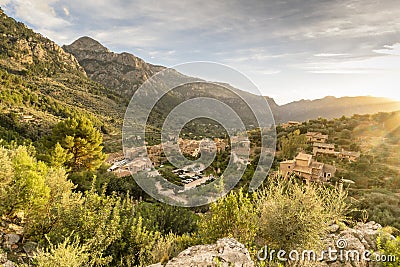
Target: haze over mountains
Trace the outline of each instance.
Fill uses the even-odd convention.
[[[69,45],[64,45],[63,49],[75,56],[90,78],[124,96],[130,97],[137,88],[147,79],[165,67],[150,64],[131,54],[127,53],[115,54],[95,40],[89,37],[82,37]],[[301,100],[282,105],[277,105],[273,99],[266,96],[268,102],[277,122],[292,120],[297,120],[302,121],[319,117],[331,118],[356,114],[374,113],[382,111],[391,111],[400,109],[400,103],[390,99],[364,96],[358,97],[344,97],[340,98],[330,97],[314,100]]]

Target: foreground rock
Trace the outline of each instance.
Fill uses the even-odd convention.
[[[149,266],[150,267],[159,267],[163,266],[170,267],[193,266],[218,266],[253,267],[254,265],[247,250],[244,245],[232,238],[224,238],[219,240],[218,240],[216,244],[208,245],[200,245],[191,247],[183,251],[176,257],[170,260],[165,266],[160,263]]]
[[[29,264],[32,260],[37,249],[38,245],[37,243],[28,241],[29,242],[23,242],[23,229],[21,226],[8,222],[0,220],[0,267],[16,267],[23,264]]]
[[[313,266],[327,266],[331,267],[342,266],[351,266],[364,267],[381,266],[380,264],[372,261],[363,260],[363,253],[367,253],[365,257],[373,260],[375,256],[379,254],[377,246],[377,237],[382,234],[383,234],[381,225],[372,221],[367,223],[359,223],[352,228],[340,229],[339,225],[333,224],[331,227],[331,232],[324,241],[326,248],[331,248],[337,250],[338,252],[338,260],[327,259]],[[357,251],[360,256],[356,253],[354,255],[348,254],[348,257],[344,256],[340,261],[339,252],[341,249],[344,253],[350,253],[350,251]],[[384,234],[391,238],[395,238],[388,234]]]
[[[370,252],[370,258],[373,259],[375,255],[379,254],[376,242],[377,238],[382,232],[382,226],[374,222],[369,222],[364,224],[360,223],[351,228],[335,224],[331,225],[331,231],[323,241],[325,245],[325,251],[330,248],[338,251],[336,260],[326,257],[321,261],[317,261],[320,256],[320,252],[316,251],[316,261],[309,261],[290,262],[289,266],[308,266],[331,267],[347,266],[366,267],[381,266],[379,263],[369,262],[362,259],[362,255],[366,251]],[[249,266],[256,266],[251,259],[248,251],[242,244],[231,238],[224,238],[217,241],[217,243],[212,245],[200,245],[188,248],[164,265],[160,263],[149,266],[150,267],[156,267],[167,266],[165,267],[192,266],[240,266],[244,267]],[[340,259],[339,254],[341,250],[345,253],[348,251],[357,251],[361,257],[358,260],[355,253],[353,259],[351,253],[348,258]],[[389,238],[395,238],[390,235]]]
[[[232,238],[223,238],[218,240],[215,244],[193,246],[183,251],[174,258],[167,262],[159,263],[147,267],[160,267],[164,266],[169,267],[223,267],[227,266],[242,267],[253,267],[258,265],[251,260],[249,252],[244,245]],[[351,229],[342,225],[332,224],[330,233],[324,239],[325,246],[324,250],[331,249],[347,251],[356,251],[361,255],[366,251],[371,252],[371,260],[378,251],[376,240],[379,235],[383,234],[381,225],[374,222],[369,222],[365,224],[359,223]],[[22,237],[23,233],[20,227],[11,223],[0,222],[0,266],[11,267],[17,266],[17,264],[29,264],[35,254],[38,245],[33,242],[24,242]],[[370,262],[363,260],[345,260],[341,261],[339,257],[335,260],[325,257],[323,261],[290,262],[289,266],[312,266],[331,267],[348,266],[365,267],[382,266],[378,263]],[[388,238],[394,238],[393,236],[386,234]],[[316,251],[318,259],[321,255]]]

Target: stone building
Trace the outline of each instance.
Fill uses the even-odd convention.
[[[314,143],[313,144],[313,155],[316,156],[317,154],[334,155],[335,155],[335,146],[334,144],[320,143],[316,143],[318,142]]]
[[[299,126],[303,123],[296,121],[289,121],[285,123],[280,124],[282,125],[280,126],[285,129],[289,127]]]
[[[294,174],[304,179],[307,183],[312,182],[325,182],[335,175],[336,169],[334,166],[327,164],[322,163],[314,160],[312,155],[304,153],[300,153],[292,160],[284,161],[280,163],[280,171],[283,176],[287,177]]]
[[[328,140],[329,135],[325,135],[319,132],[307,132],[306,135],[307,141],[310,143],[318,142],[319,143],[326,143]]]

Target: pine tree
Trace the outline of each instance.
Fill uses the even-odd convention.
[[[105,159],[104,153],[102,152],[103,146],[101,145],[103,140],[100,131],[94,127],[92,122],[88,118],[84,117],[76,118],[69,118],[57,124],[54,128],[52,134],[52,142],[54,146],[52,161],[53,164],[58,165],[63,161],[65,161],[64,166],[67,170],[71,170],[73,172],[98,169]]]
[[[72,159],[72,154],[70,153],[65,149],[57,142],[55,146],[53,151],[51,151],[50,156],[50,162],[49,162],[51,166],[59,168],[64,166],[66,162]]]

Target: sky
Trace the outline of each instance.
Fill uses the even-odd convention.
[[[234,68],[249,77],[264,95],[273,97],[279,105],[301,99],[315,99],[327,96],[356,96],[361,95],[382,96],[400,100],[400,6],[398,0],[282,0],[246,1],[224,0],[217,1],[201,0],[188,1],[176,0],[155,1],[151,0],[115,0],[111,1],[83,0],[60,1],[56,0],[0,0],[0,5],[7,14],[61,45],[70,43],[82,36],[90,36],[115,52],[129,52],[151,63],[169,67],[186,62],[209,61],[225,64]]]

